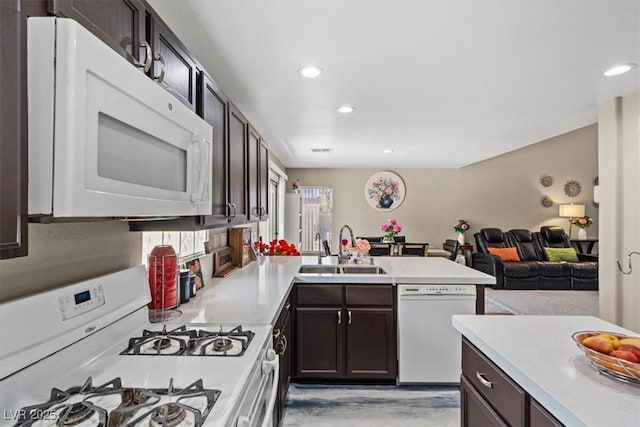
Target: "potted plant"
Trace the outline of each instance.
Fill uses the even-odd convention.
[[[402,228],[395,218],[391,218],[385,223],[380,225],[380,228],[384,233],[382,240],[383,243],[395,243],[395,237],[398,233],[402,231]]]
[[[457,240],[461,245],[465,244],[465,234],[470,228],[470,223],[464,219],[460,219],[453,222],[454,229],[458,234]]]

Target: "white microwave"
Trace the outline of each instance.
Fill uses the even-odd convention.
[[[74,20],[50,17],[28,19],[28,40],[29,172],[29,214],[59,217],[152,217],[202,215],[211,214],[211,151],[212,127]]]

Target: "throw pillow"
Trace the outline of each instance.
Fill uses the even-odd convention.
[[[499,248],[489,247],[488,250],[490,254],[495,255],[500,257],[502,261],[509,262],[517,262],[521,261],[517,252],[517,248],[513,247],[503,248]]]
[[[557,262],[579,262],[576,252],[574,248],[551,248],[545,247],[544,250],[546,257],[548,261]]]

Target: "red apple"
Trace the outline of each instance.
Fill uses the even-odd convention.
[[[619,349],[613,351],[609,353],[609,356],[611,356],[626,360],[635,363],[639,363],[640,359],[633,352],[625,350],[621,350]]]
[[[618,350],[622,350],[629,351],[633,353],[640,359],[640,348],[637,347],[633,345],[627,344],[621,344]]]

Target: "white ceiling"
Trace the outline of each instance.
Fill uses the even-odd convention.
[[[618,63],[640,63],[640,0],[565,1],[294,1],[148,0],[154,8],[207,69],[268,142],[273,153],[288,167],[347,167],[436,168],[462,167],[596,122],[598,101],[640,89],[640,73],[637,69],[622,76],[605,78],[601,72]],[[312,63],[325,71],[317,80],[303,79],[297,72],[299,67]],[[356,107],[351,115],[340,115],[334,110],[344,103]],[[332,153],[311,153],[311,148],[332,148]],[[381,153],[386,147],[395,150],[390,154]]]

